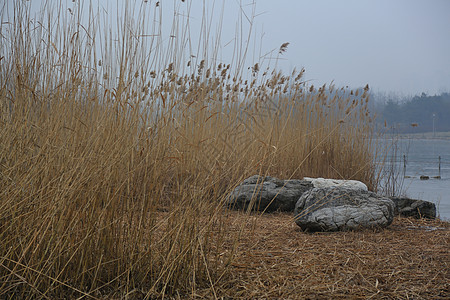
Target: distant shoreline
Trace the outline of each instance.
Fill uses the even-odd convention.
[[[450,131],[446,132],[438,132],[412,133],[400,133],[394,134],[386,133],[385,136],[388,137],[392,137],[404,139],[419,139],[440,140],[450,140]]]

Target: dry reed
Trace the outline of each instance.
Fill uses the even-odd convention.
[[[62,17],[61,11],[47,3],[39,18],[33,20],[28,6],[21,1],[1,10],[3,19],[12,10],[14,16],[2,25],[0,53],[0,298],[99,298],[103,297],[148,298],[179,294],[190,295],[206,288],[215,296],[215,286],[237,268],[232,262],[239,243],[240,229],[230,236],[222,209],[224,197],[239,181],[252,174],[268,174],[284,178],[310,176],[361,180],[374,190],[378,184],[373,160],[372,127],[367,105],[368,88],[358,94],[326,85],[318,89],[307,85],[303,79],[304,69],[286,76],[276,70],[259,75],[263,62],[254,65],[245,80],[244,58],[233,66],[220,63],[207,57],[217,57],[217,47],[203,46],[204,58],[186,57],[182,47],[191,39],[182,28],[186,26],[176,13],[172,24],[181,31],[165,49],[162,42],[160,5],[147,1],[153,6],[135,18],[136,7],[126,4],[115,37],[102,25],[91,7],[88,22],[84,22],[81,5],[76,6],[67,17]],[[286,43],[280,47],[280,54],[286,50]]]

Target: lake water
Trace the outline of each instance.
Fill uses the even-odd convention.
[[[395,164],[400,179],[404,177],[402,194],[410,198],[425,200],[435,203],[437,207],[437,213],[441,218],[450,222],[450,140],[420,139],[400,139],[393,143],[397,145]],[[428,176],[430,180],[421,180],[419,176]],[[392,145],[393,140],[385,140],[385,144]],[[432,178],[440,175],[441,179]],[[391,154],[395,148],[394,145],[391,149]],[[406,159],[406,168],[404,167]]]

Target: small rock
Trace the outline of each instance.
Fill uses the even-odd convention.
[[[436,205],[433,203],[428,201],[412,199],[404,197],[389,197],[394,202],[395,206],[395,214],[397,215],[399,214],[406,217],[425,218],[436,219]]]

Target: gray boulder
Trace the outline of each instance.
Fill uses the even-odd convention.
[[[294,215],[296,224],[300,226],[303,230],[312,231],[330,231],[353,230],[364,228],[383,227],[389,226],[393,222],[395,205],[392,200],[379,196],[372,192],[363,190],[350,189],[339,187],[330,187],[326,188],[315,188],[304,193],[295,205]]]
[[[434,203],[426,201],[406,198],[407,197],[389,197],[394,202],[395,206],[395,214],[398,215],[398,214],[406,217],[425,218],[436,219],[436,206]]]
[[[296,203],[303,193],[314,187],[309,181],[295,179],[289,180],[283,180],[269,176],[265,177],[257,175],[253,175],[245,180],[229,194],[227,201],[227,205],[232,208],[237,209],[246,209],[252,204],[252,210],[272,212],[270,211],[293,211]]]

